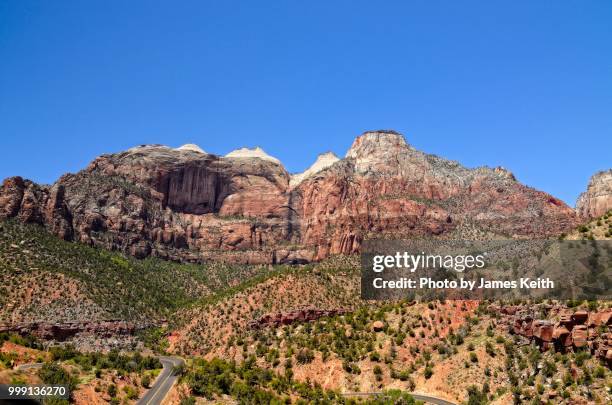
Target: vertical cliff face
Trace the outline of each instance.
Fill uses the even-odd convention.
[[[5,218],[8,217],[14,217],[18,215],[22,209],[22,205],[26,184],[30,185],[31,182],[26,183],[21,177],[15,177],[11,178],[8,178],[3,181],[0,197],[0,216]]]
[[[143,186],[166,207],[178,212],[196,214],[204,214],[218,211],[220,204],[229,191],[226,187],[230,183],[225,176],[227,174],[224,166],[216,156],[183,147],[176,150],[157,145],[133,148],[125,152],[114,155],[106,155],[94,160],[85,171],[92,176],[106,176],[123,178],[137,185]]]
[[[0,191],[0,217],[41,224],[59,237],[110,249],[121,250],[138,257],[151,255],[182,261],[219,260],[246,263],[298,263],[324,258],[331,254],[349,254],[358,252],[364,239],[383,236],[401,238],[417,236],[464,237],[462,230],[475,228],[511,237],[555,236],[577,225],[574,211],[552,196],[522,185],[506,169],[468,169],[457,163],[418,151],[407,144],[403,136],[393,131],[370,131],[358,137],[343,160],[327,153],[298,178],[290,176],[279,161],[259,149],[241,149],[224,157],[208,154],[195,145],[174,149],[159,145],[140,146],[120,153],[101,156],[80,172],[63,176],[52,187],[43,187],[17,177],[5,180]]]
[[[593,218],[598,217],[606,213],[607,211],[612,210],[612,169],[599,172],[592,176],[590,180],[586,191],[580,195],[576,203],[576,211],[581,217],[588,218]]]

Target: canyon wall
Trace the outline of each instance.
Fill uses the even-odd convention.
[[[595,218],[600,216],[612,209],[612,169],[599,172],[592,176],[590,180],[586,191],[579,196],[576,205],[576,210],[579,215],[585,218]]]
[[[17,177],[5,179],[0,189],[0,218],[15,218],[23,222],[39,224],[63,239],[123,252],[141,258],[151,255],[172,260],[192,262],[219,260],[237,263],[305,263],[332,255],[358,253],[363,239],[379,237],[406,237],[479,238],[494,235],[505,237],[554,237],[576,226],[580,220],[572,209],[554,197],[519,183],[510,172],[502,168],[466,168],[458,163],[418,151],[408,144],[402,135],[392,131],[371,131],[357,137],[343,160],[327,156],[325,164],[316,164],[296,181],[277,160],[258,149],[251,156],[248,150],[222,157],[206,153],[195,146],[175,149],[160,145],[144,145],[119,153],[99,156],[79,173],[63,175],[54,185],[45,186]]]

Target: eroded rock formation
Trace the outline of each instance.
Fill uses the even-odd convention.
[[[599,172],[592,176],[590,180],[586,191],[580,195],[576,203],[576,210],[580,216],[587,218],[596,218],[606,213],[607,211],[612,210],[612,169]]]
[[[455,162],[421,152],[408,145],[402,135],[392,131],[371,131],[358,137],[343,159],[326,158],[324,167],[319,167],[298,183],[290,184],[291,177],[277,159],[263,157],[263,151],[255,149],[225,157],[208,154],[195,145],[174,149],[159,145],[144,145],[119,153],[99,156],[79,173],[63,175],[53,186],[38,185],[18,177],[6,179],[0,189],[0,218],[16,218],[21,221],[40,224],[61,238],[128,253],[137,257],[155,256],[180,261],[222,260],[239,263],[301,263],[322,259],[330,255],[357,253],[364,239],[381,236],[403,238],[411,236],[435,235],[441,237],[478,237],[472,232],[490,232],[508,237],[538,237],[555,236],[578,225],[574,211],[556,198],[518,183],[510,172],[501,168],[468,169]]]
[[[573,312],[566,308],[559,306],[546,305],[534,306],[512,306],[500,308],[494,303],[490,308],[495,312],[507,315],[502,320],[509,332],[535,341],[544,350],[553,349],[563,352],[570,350],[588,350],[597,357],[606,361],[608,366],[612,367],[612,310],[606,310],[601,312],[580,310]],[[535,319],[534,312],[543,310],[553,320],[543,319]]]
[[[291,324],[295,322],[308,322],[316,320],[320,318],[338,315],[341,315],[347,312],[345,309],[336,309],[326,310],[311,308],[308,308],[284,313],[267,314],[249,323],[249,327],[255,329],[270,326],[276,327]]]
[[[120,320],[108,320],[99,322],[75,322],[55,323],[41,322],[4,325],[0,324],[0,333],[5,332],[14,332],[23,335],[31,335],[40,339],[49,340],[64,341],[77,336],[83,337],[87,336],[101,338],[105,338],[124,335],[133,335],[136,331],[144,329],[152,325],[138,324]]]

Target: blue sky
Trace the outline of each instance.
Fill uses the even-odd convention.
[[[403,133],[409,143],[424,151],[460,161],[469,167],[502,165],[512,170],[520,181],[558,196],[572,205],[593,172],[612,167],[612,1],[573,2],[543,1],[492,2],[488,1],[171,1],[39,1],[1,0],[0,7],[0,178],[18,174],[48,184],[64,173],[77,171],[99,154],[118,151],[143,143],[159,143],[176,146],[193,141],[209,152],[224,154],[237,147],[258,145],[283,161],[289,171],[303,171],[319,153],[331,150],[342,156],[357,135],[368,129],[391,128]]]

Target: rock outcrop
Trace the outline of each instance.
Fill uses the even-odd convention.
[[[323,317],[328,317],[345,314],[348,311],[342,308],[338,309],[325,310],[313,308],[308,308],[284,313],[267,314],[257,319],[250,322],[248,326],[253,329],[256,329],[269,326],[276,327],[284,325],[288,325],[297,322],[310,322]]]
[[[240,150],[221,158],[192,145],[174,149],[159,145],[142,145],[123,152],[99,156],[79,173],[63,175],[53,186],[44,186],[16,177],[6,179],[0,188],[0,218],[15,218],[24,222],[40,224],[61,238],[113,250],[120,250],[137,257],[155,256],[180,261],[220,260],[237,263],[304,263],[336,254],[358,253],[363,239],[381,236],[403,238],[412,236],[471,237],[474,229],[508,237],[541,237],[556,236],[576,226],[578,219],[573,210],[554,197],[520,184],[508,170],[486,168],[468,169],[455,162],[421,152],[408,145],[402,135],[392,131],[374,131],[365,133],[356,139],[343,160],[324,155],[323,161],[296,183],[278,161],[259,149]]]
[[[579,215],[585,218],[595,218],[600,216],[612,209],[612,169],[605,171],[601,171],[592,176],[590,180],[586,191],[580,195],[576,203],[576,210]]]
[[[373,332],[379,332],[383,330],[385,325],[384,324],[382,321],[378,320],[374,322],[373,322],[371,327]]]
[[[64,341],[77,336],[83,337],[88,336],[102,338],[124,335],[132,335],[136,332],[151,326],[147,324],[137,324],[121,320],[108,320],[99,322],[80,322],[52,323],[42,322],[5,325],[0,324],[0,333],[7,332],[14,332],[23,335],[31,335],[40,339],[49,340]]]
[[[492,304],[489,309],[504,316],[501,321],[506,327],[508,332],[533,340],[544,350],[553,349],[562,352],[577,350],[588,350],[597,357],[607,362],[608,366],[612,368],[612,310],[605,310],[600,312],[580,310],[572,312],[568,309],[558,305],[554,306],[544,304],[536,305],[512,306],[500,308],[497,304]],[[536,312],[545,313],[556,321],[545,319],[535,319]]]

